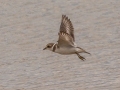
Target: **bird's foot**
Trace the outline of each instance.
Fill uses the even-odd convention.
[[[80,59],[84,61],[85,60],[87,59],[83,58],[85,57],[79,56]]]
[[[80,54],[76,52],[77,56],[82,60],[84,60],[82,61],[86,60],[84,57],[79,55]]]

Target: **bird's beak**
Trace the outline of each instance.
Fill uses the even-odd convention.
[[[45,50],[47,48],[45,47],[43,50]]]

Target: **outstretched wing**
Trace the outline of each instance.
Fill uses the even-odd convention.
[[[74,34],[74,29],[72,23],[69,18],[65,15],[62,15],[62,18],[60,28],[60,32],[63,32],[69,34],[73,39],[73,41],[75,41]]]
[[[62,19],[60,27],[59,37],[58,41],[58,45],[63,46],[74,46],[74,40],[75,42],[74,34],[74,30],[71,22],[70,19],[67,19],[69,18],[64,15],[62,15]]]
[[[74,46],[74,42],[72,37],[68,34],[63,32],[58,33],[59,36],[58,45],[64,47]]]

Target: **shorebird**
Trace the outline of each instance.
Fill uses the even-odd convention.
[[[66,15],[62,15],[62,17],[59,33],[58,32],[59,37],[57,43],[48,43],[44,49],[43,50],[47,49],[48,50],[53,51],[53,52],[65,55],[76,54],[81,60],[85,60],[85,58],[78,53],[85,53],[90,54],[90,53],[79,47],[78,48],[76,44],[75,44],[74,29],[71,21]]]

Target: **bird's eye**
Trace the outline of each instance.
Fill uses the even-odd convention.
[[[50,48],[50,46],[46,46],[49,48]]]

